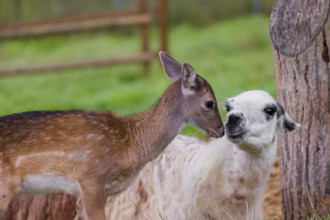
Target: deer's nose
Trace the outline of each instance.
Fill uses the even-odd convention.
[[[225,130],[223,126],[221,126],[220,131],[220,137],[223,137],[225,134]]]
[[[225,127],[221,126],[215,129],[209,129],[207,133],[212,137],[216,138],[220,138],[224,136],[225,132],[224,133],[224,128]]]

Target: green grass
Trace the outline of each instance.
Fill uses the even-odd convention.
[[[161,68],[159,61],[155,59],[152,64],[150,75],[145,75],[140,64],[134,64],[51,73],[0,78],[0,116],[17,112],[36,110],[53,110],[76,109],[96,110],[107,109],[122,114],[130,114],[143,111],[150,107],[160,96],[170,82]],[[197,72],[211,83],[221,106],[226,98],[233,96],[244,90],[257,89],[266,90],[275,96],[276,90],[272,52],[268,34],[268,18],[257,16],[251,16],[219,23],[204,28],[200,28],[184,25],[171,29],[170,36],[170,54],[180,61],[192,64]],[[23,39],[0,42],[0,67],[29,65],[35,63],[53,62],[63,60],[76,60],[84,58],[95,58],[135,52],[139,51],[139,40],[134,29],[129,33],[123,32],[100,32],[75,35],[65,35],[34,39]],[[151,34],[151,46],[155,51],[158,45],[158,35],[154,29]],[[189,128],[186,133],[195,134],[196,130]],[[225,118],[224,111],[220,114]]]

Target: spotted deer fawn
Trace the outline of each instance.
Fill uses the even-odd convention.
[[[146,163],[157,157],[174,138],[185,124],[190,122],[210,135],[217,138],[224,135],[223,125],[218,110],[216,99],[209,83],[197,74],[189,64],[181,64],[165,52],[159,52],[160,59],[167,76],[173,81],[156,104],[149,110],[139,114],[127,116],[120,116],[108,111],[93,112],[89,111],[44,111],[21,113],[0,117],[0,211],[4,211],[15,195],[19,193],[38,193],[59,192],[80,195],[82,200],[84,218],[89,219],[101,220],[106,218],[104,210],[107,196],[116,194],[126,189]]]

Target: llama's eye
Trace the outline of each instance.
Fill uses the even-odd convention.
[[[228,105],[226,105],[225,108],[227,112],[231,111],[232,108]]]
[[[214,107],[214,102],[212,101],[206,101],[205,103],[205,107],[208,109],[213,109]]]
[[[272,107],[268,107],[264,109],[264,112],[268,115],[272,116],[276,113],[277,109]]]

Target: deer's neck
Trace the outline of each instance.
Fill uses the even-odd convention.
[[[176,81],[169,86],[160,99],[151,109],[146,112],[137,115],[131,116],[131,119],[132,143],[139,160],[146,162],[151,160],[158,156],[175,137],[187,121],[182,111],[182,105],[183,97],[181,92],[180,81]]]

